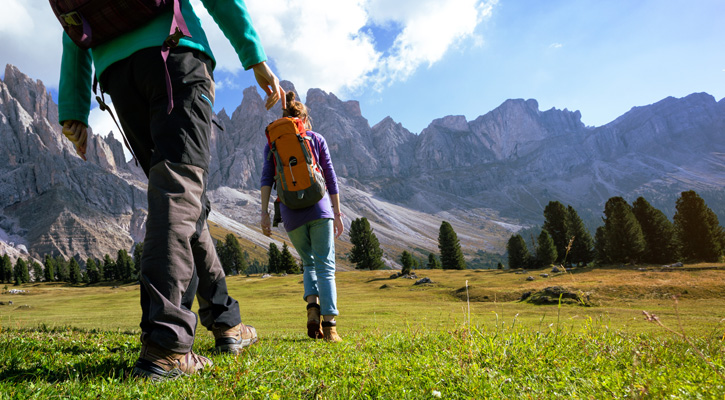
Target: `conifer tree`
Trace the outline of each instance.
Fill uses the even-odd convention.
[[[536,259],[539,266],[546,267],[554,263],[557,259],[557,250],[554,244],[553,240],[549,234],[545,229],[542,229],[537,241],[536,255]]]
[[[281,264],[282,260],[281,259],[281,254],[276,244],[271,242],[270,242],[268,254],[268,258],[269,268],[268,270],[270,274],[275,273],[279,273],[283,272]]]
[[[350,231],[350,240],[353,245],[350,254],[349,260],[356,264],[356,269],[366,269],[375,270],[383,268],[384,264],[382,260],[383,251],[380,247],[379,242],[370,225],[367,218],[363,217],[352,220]]]
[[[50,255],[46,254],[44,257],[44,278],[46,282],[50,282],[55,281],[55,276],[56,272],[55,263],[53,259]]]
[[[412,255],[408,252],[407,251],[403,251],[403,252],[400,259],[402,267],[401,272],[402,275],[406,275],[411,273],[411,269],[413,265],[413,259]]]
[[[530,256],[525,242],[522,236],[517,234],[518,235],[512,235],[507,244],[508,259],[509,269],[526,268],[529,262]]]
[[[71,257],[69,263],[69,281],[74,284],[82,282],[82,277],[79,264],[74,257]]]
[[[2,282],[7,283],[13,283],[14,278],[14,274],[12,262],[10,258],[7,254],[4,254],[2,258],[2,264],[0,269],[0,273],[2,278]]]
[[[41,282],[44,276],[43,268],[42,264],[38,263],[37,261],[33,260],[31,264],[32,265],[33,275],[33,281],[36,282]]]
[[[545,221],[542,227],[542,229],[547,231],[553,240],[557,253],[557,258],[555,262],[562,263],[565,256],[567,247],[571,236],[568,232],[567,222],[569,218],[569,214],[566,207],[560,201],[550,201],[544,210],[544,215]]]
[[[439,230],[438,245],[440,251],[442,268],[445,269],[455,269],[459,270],[466,269],[466,264],[462,252],[459,240],[456,233],[450,223],[443,221]]]
[[[58,255],[55,259],[57,281],[62,282],[70,282],[70,277],[69,264],[62,255]]]
[[[639,197],[633,204],[633,212],[642,229],[645,241],[645,251],[642,258],[643,262],[659,264],[671,263],[677,260],[679,256],[679,245],[677,235],[673,224],[667,218],[663,212],[655,208],[643,197]]]
[[[577,265],[590,263],[594,259],[593,245],[593,241],[590,233],[576,211],[572,206],[567,206],[567,235],[570,239],[571,243],[571,247],[568,255],[564,253],[564,257],[558,255],[557,259]]]
[[[115,275],[116,271],[116,266],[114,261],[109,254],[105,254],[103,264],[104,280],[111,281],[119,278]]]
[[[29,272],[27,262],[23,258],[19,257],[16,261],[14,270],[15,282],[16,285],[27,283],[30,281]]]
[[[221,240],[217,240],[215,246],[216,252],[221,265],[224,272],[226,276],[232,275],[232,271],[231,269],[232,263],[229,258],[226,250],[227,250],[225,242]]]
[[[134,276],[134,266],[132,257],[128,253],[125,249],[120,249],[117,254],[116,265],[116,270],[117,278],[125,281],[129,281],[133,280]]]
[[[281,270],[286,272],[289,274],[296,274],[300,272],[299,265],[290,251],[286,243],[283,243],[283,247],[280,258]]]
[[[632,207],[621,197],[612,197],[606,202],[604,212],[605,216],[604,221],[604,225],[606,240],[606,249],[608,253],[607,257],[611,263],[626,263],[630,262],[635,263],[640,261],[645,249],[645,240],[640,226],[632,211]]]
[[[248,266],[244,257],[244,253],[238,240],[234,234],[230,233],[225,236],[225,253],[226,261],[230,264],[229,269],[236,273],[242,274],[246,272]]]
[[[703,199],[694,191],[682,192],[676,203],[676,212],[674,216],[674,225],[681,245],[682,255],[685,260],[693,261],[718,262],[723,255],[725,243],[725,233],[715,213],[708,207]]]
[[[138,277],[140,276],[141,262],[143,255],[143,248],[144,242],[139,242],[134,245],[133,254],[134,276]]]
[[[442,267],[440,262],[434,253],[429,253],[428,260],[427,268],[430,269],[441,269]]]
[[[606,237],[606,232],[604,226],[599,226],[596,231],[595,235],[594,244],[594,253],[595,261],[599,264],[606,264],[611,262],[608,255]]]
[[[96,283],[100,281],[100,278],[97,264],[93,258],[89,257],[86,262],[86,274],[88,277],[88,283]]]

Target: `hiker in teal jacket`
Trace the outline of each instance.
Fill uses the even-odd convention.
[[[148,177],[148,214],[140,272],[142,317],[140,325],[142,349],[133,371],[134,375],[158,380],[194,373],[212,364],[210,360],[192,352],[197,317],[191,310],[194,298],[198,298],[200,323],[214,334],[216,351],[238,354],[242,348],[257,341],[256,329],[241,322],[239,303],[228,295],[225,277],[207,226],[210,204],[206,192],[210,154],[209,150],[214,98],[213,72],[215,61],[201,24],[188,0],[181,0],[182,15],[191,36],[182,38],[177,46],[170,49],[166,63],[161,56],[161,45],[169,35],[173,11],[165,12],[144,26],[88,50],[81,49],[64,33],[59,99],[59,121],[63,126],[63,132],[73,143],[79,156],[85,160],[92,80],[92,64],[102,89],[110,95],[132,152]],[[244,68],[253,70],[258,83],[268,95],[267,109],[285,96],[277,78],[266,64],[266,57],[243,0],[202,0],[203,4],[232,44]],[[167,87],[167,76],[172,84]]]

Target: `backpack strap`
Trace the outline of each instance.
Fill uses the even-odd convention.
[[[128,141],[126,136],[120,126],[113,112],[109,106],[105,102],[105,98],[104,93],[102,87],[100,91],[101,95],[97,95],[98,82],[97,78],[94,73],[93,82],[93,91],[96,96],[95,98],[99,105],[100,111],[108,111],[112,118],[120,133],[126,147],[131,154],[134,160],[136,166],[138,166],[138,160],[135,154]]]
[[[191,37],[191,36],[182,14],[180,0],[174,0],[173,9],[173,17],[169,35],[164,41],[161,51],[161,56],[164,61],[166,82],[168,101],[167,114],[170,114],[173,108],[173,96],[171,80],[167,65],[167,59],[169,55],[170,49],[178,46],[179,42],[182,37]]]

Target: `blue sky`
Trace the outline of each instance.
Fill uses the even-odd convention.
[[[417,134],[434,119],[453,114],[466,116],[470,120],[491,110],[510,98],[538,99],[541,111],[551,108],[581,110],[583,123],[593,126],[606,124],[633,107],[650,104],[669,96],[682,97],[694,92],[707,92],[719,99],[725,97],[725,0],[641,0],[546,0],[448,0],[246,0],[273,67],[280,78],[293,81],[303,96],[312,87],[336,94],[339,98],[359,100],[363,114],[373,126],[387,115]],[[57,86],[60,57],[59,41],[47,39],[61,35],[46,0],[0,0],[5,12],[0,15],[0,62],[13,64],[32,77],[42,80],[52,93]],[[251,72],[243,72],[233,52],[198,0],[191,0],[205,26],[218,62],[216,111],[225,108],[229,114],[241,103],[241,90],[254,84]],[[98,133],[113,129],[111,120],[95,110],[90,122]]]

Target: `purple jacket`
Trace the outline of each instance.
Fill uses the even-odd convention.
[[[319,202],[312,206],[301,209],[291,209],[280,203],[280,208],[283,224],[287,232],[291,231],[313,220],[327,218],[334,219],[334,213],[332,209],[329,194],[337,194],[339,191],[337,183],[337,179],[326,142],[323,136],[313,131],[307,131],[307,135],[312,138],[312,150],[325,177],[327,192]],[[269,145],[265,144],[263,152],[265,156],[261,179],[261,187],[266,186],[273,186],[274,180],[275,168],[273,158],[268,156],[270,154]]]

